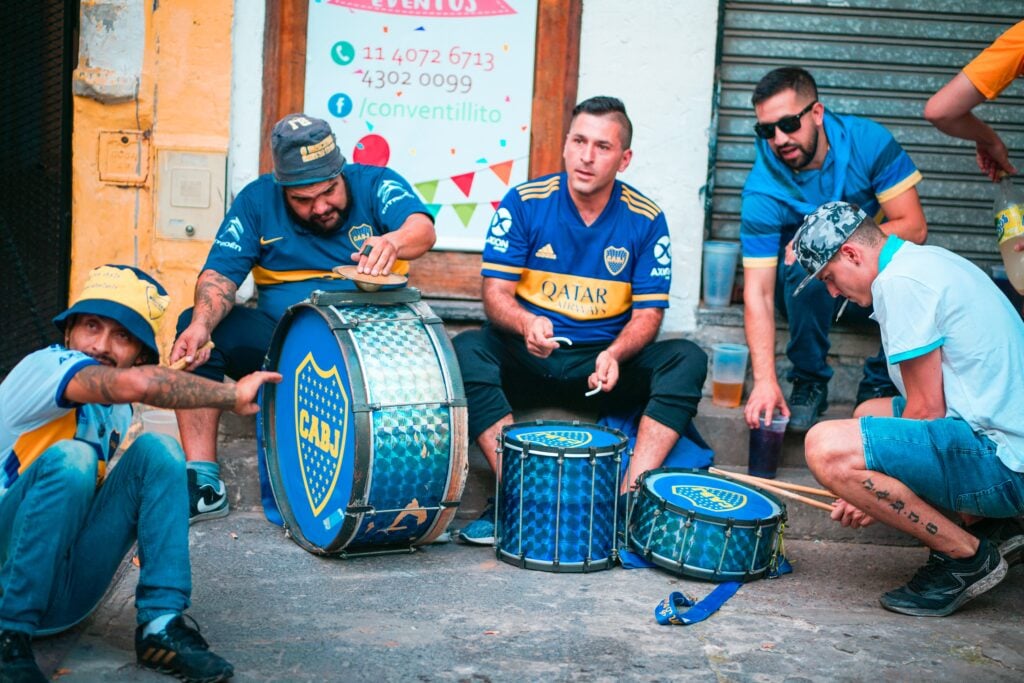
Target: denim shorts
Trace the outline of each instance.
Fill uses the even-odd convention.
[[[1004,518],[1024,514],[1024,473],[1018,473],[1005,466],[996,453],[996,444],[986,436],[975,433],[966,421],[956,418],[923,420],[881,417],[863,417],[860,422],[866,469],[886,474],[900,481],[931,505],[947,510],[985,517]],[[903,406],[894,401],[894,414],[901,415]]]

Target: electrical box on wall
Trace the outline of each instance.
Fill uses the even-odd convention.
[[[213,241],[226,209],[226,153],[177,149],[157,149],[156,208],[155,226],[158,238]]]

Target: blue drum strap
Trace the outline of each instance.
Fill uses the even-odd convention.
[[[659,625],[688,625],[701,622],[714,613],[737,592],[742,584],[738,582],[726,582],[718,585],[709,595],[699,602],[680,592],[673,592],[655,608],[654,613]],[[691,608],[680,614],[681,608]]]

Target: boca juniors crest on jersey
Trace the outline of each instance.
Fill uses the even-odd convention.
[[[311,351],[296,368],[294,402],[297,448],[301,473],[309,504],[314,516],[319,515],[331,497],[341,471],[348,434],[349,399],[336,366],[331,366],[328,370],[320,369]]]
[[[349,229],[349,237],[356,249],[358,251],[366,240],[374,234],[370,225],[364,224],[360,224]]]
[[[621,247],[608,246],[604,251],[604,263],[608,271],[614,276],[616,276],[623,271],[627,264],[630,256],[628,249]]]

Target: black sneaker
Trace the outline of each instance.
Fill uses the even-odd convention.
[[[1024,558],[1024,517],[998,519],[992,518],[982,520],[968,527],[967,531],[980,538],[984,537],[997,547],[1000,554],[1007,562],[1010,567],[1020,564]]]
[[[196,471],[187,468],[189,503],[189,525],[199,521],[223,517],[229,515],[229,505],[224,483],[218,478],[216,487],[208,484],[199,485]]]
[[[859,405],[868,400],[880,398],[891,398],[899,395],[899,392],[895,385],[877,386],[867,384],[865,380],[862,380],[859,386],[855,401],[855,405]]]
[[[138,664],[143,667],[174,676],[189,683],[215,683],[233,677],[233,666],[221,657],[209,651],[209,646],[200,634],[197,623],[189,616],[192,626],[188,625],[182,615],[173,618],[162,631],[142,637],[143,626],[138,626],[135,633],[135,647]]]
[[[487,504],[479,518],[463,527],[459,533],[459,539],[465,543],[475,545],[493,545],[495,541],[495,520],[496,514],[494,498],[488,498]]]
[[[914,616],[946,616],[958,609],[961,605],[998,585],[1007,574],[1007,561],[1001,557],[997,548],[986,539],[981,538],[977,554],[971,558],[955,559],[933,550],[930,554],[928,561],[914,576],[907,585],[884,594],[880,600],[883,607],[891,611]]]
[[[48,680],[39,668],[34,657],[31,646],[31,636],[23,632],[11,630],[2,630],[0,634],[0,683],[44,683]]]
[[[791,413],[788,426],[791,431],[804,432],[817,423],[822,413],[826,411],[828,407],[827,399],[828,395],[827,383],[803,380],[798,378],[793,381],[793,388],[788,402]]]

